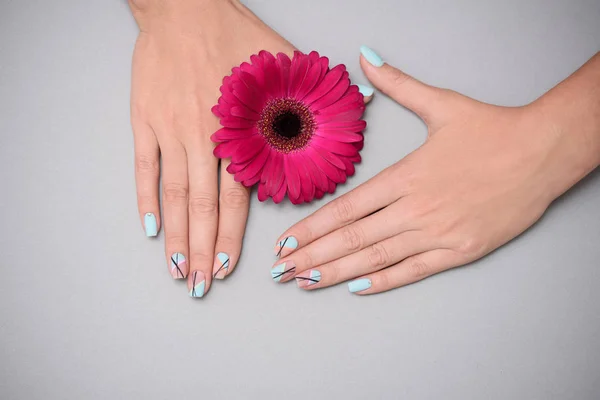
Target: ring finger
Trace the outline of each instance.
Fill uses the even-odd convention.
[[[421,231],[408,231],[374,244],[358,252],[306,271],[299,273],[295,278],[299,287],[305,289],[312,289],[321,288],[333,285],[367,274],[379,271],[404,259],[413,255],[428,251],[439,247],[438,242]]]

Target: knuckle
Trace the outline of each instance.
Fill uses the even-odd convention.
[[[212,266],[213,260],[212,258],[213,256],[204,251],[193,251],[190,255],[190,261],[194,266],[195,264],[195,269],[198,269],[204,267],[208,268],[208,266]]]
[[[239,187],[231,188],[226,190],[221,193],[221,202],[224,207],[235,210],[240,209],[246,208],[249,203],[249,192],[245,188]]]
[[[151,155],[143,154],[137,154],[135,160],[135,164],[136,172],[143,174],[147,174],[152,173],[150,174],[158,175],[159,171],[159,162],[157,158]]]
[[[376,270],[380,269],[384,267],[388,264],[389,258],[387,251],[383,245],[376,243],[371,246],[368,251],[368,263],[369,267]]]
[[[458,249],[459,252],[468,258],[472,258],[482,256],[485,252],[485,247],[484,243],[480,240],[471,236],[470,238],[463,239]]]
[[[223,233],[219,233],[217,237],[216,244],[217,242],[217,248],[231,248],[235,246],[236,244],[239,245],[240,240],[239,238],[235,238],[228,234]]]
[[[298,262],[298,266],[302,269],[309,269],[315,267],[314,260],[312,254],[308,251],[300,251],[298,255],[294,256],[294,259],[300,260],[300,262]]]
[[[163,189],[164,202],[171,204],[181,204],[186,202],[188,197],[188,190],[186,186],[178,183],[166,183]]]
[[[168,233],[167,231],[166,236],[166,247],[169,248],[180,248],[186,246],[187,242],[187,236],[183,234],[179,233]]]
[[[399,70],[395,70],[392,79],[394,87],[398,87],[401,86],[411,79],[411,77],[405,73]]]
[[[147,206],[152,206],[158,203],[158,198],[155,196],[150,195],[138,194],[137,198],[138,202],[138,207],[140,211],[145,213],[146,211],[145,210]]]
[[[343,245],[346,250],[354,252],[362,248],[363,240],[362,234],[359,228],[350,226],[342,229],[342,239]]]
[[[217,202],[214,197],[206,193],[199,193],[191,196],[189,203],[189,211],[192,216],[199,216],[216,215],[218,210],[218,206]]]
[[[426,277],[430,275],[430,267],[424,262],[418,258],[414,258],[409,262],[408,266],[410,273],[413,278],[418,280]]]
[[[354,206],[352,202],[346,198],[342,197],[333,203],[332,208],[332,212],[334,220],[339,223],[343,225],[350,223],[354,220]]]

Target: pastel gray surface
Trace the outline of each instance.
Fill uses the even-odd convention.
[[[281,286],[270,279],[274,243],[283,230],[333,197],[305,206],[262,204],[253,197],[243,255],[233,275],[215,283],[203,300],[191,300],[184,285],[169,278],[160,232],[156,240],[145,237],[136,209],[129,111],[130,60],[137,29],[125,1],[4,1],[0,1],[0,382],[1,399],[153,399],[176,398],[231,399],[437,399],[597,399],[600,395],[600,268],[600,173],[595,173],[554,204],[544,218],[522,237],[469,267],[456,269],[403,289],[367,298],[350,295],[346,285],[305,294],[292,283]],[[507,105],[528,103],[568,75],[600,49],[600,2],[594,0],[421,1],[252,0],[247,2],[256,13],[302,50],[316,49],[336,63],[345,63],[357,83],[366,83],[358,64],[359,45],[369,44],[389,62],[427,82],[450,88],[484,101]],[[357,186],[420,145],[427,134],[418,118],[378,93],[367,111],[368,124],[363,159],[355,177],[337,191],[336,196]]]

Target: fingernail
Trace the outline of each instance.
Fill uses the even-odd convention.
[[[352,293],[359,292],[370,288],[372,284],[371,280],[366,278],[361,278],[363,279],[359,279],[349,282],[348,285],[348,290]]]
[[[287,274],[292,274],[295,270],[295,264],[292,260],[288,262],[282,263],[277,265],[271,269],[271,274],[272,278],[275,282],[279,282],[286,277]]]
[[[365,97],[369,97],[373,95],[374,93],[374,89],[371,87],[365,85],[359,84],[357,84],[360,93]]]
[[[384,65],[384,61],[383,60],[377,53],[367,46],[363,44],[360,48],[360,51],[363,56],[368,62],[376,67],[380,67]]]
[[[148,237],[152,237],[157,236],[157,223],[155,215],[152,213],[146,213],[144,217],[144,225],[147,238]]]
[[[189,293],[190,297],[199,298],[203,297],[205,290],[205,277],[203,271],[194,271],[192,274],[191,285],[191,289]]]
[[[170,262],[170,270],[171,274],[174,279],[182,279],[186,277],[188,269],[185,256],[181,253],[178,252],[171,255]]]
[[[275,251],[277,257],[284,257],[290,253],[298,247],[298,243],[297,239],[293,236],[289,236],[282,240],[276,245]]]
[[[215,257],[215,261],[213,267],[213,276],[217,279],[224,279],[227,274],[228,269],[230,264],[230,260],[229,255],[223,252],[219,252]]]
[[[310,271],[305,271],[295,277],[297,285],[301,288],[313,285],[317,283],[321,280],[321,275],[320,271],[314,270],[308,270]]]

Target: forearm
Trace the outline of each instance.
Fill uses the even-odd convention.
[[[577,71],[533,103],[530,107],[535,115],[546,135],[554,140],[556,152],[551,156],[556,158],[557,169],[550,172],[555,174],[552,178],[557,186],[552,188],[557,197],[597,167],[600,163],[600,54],[599,52]]]

